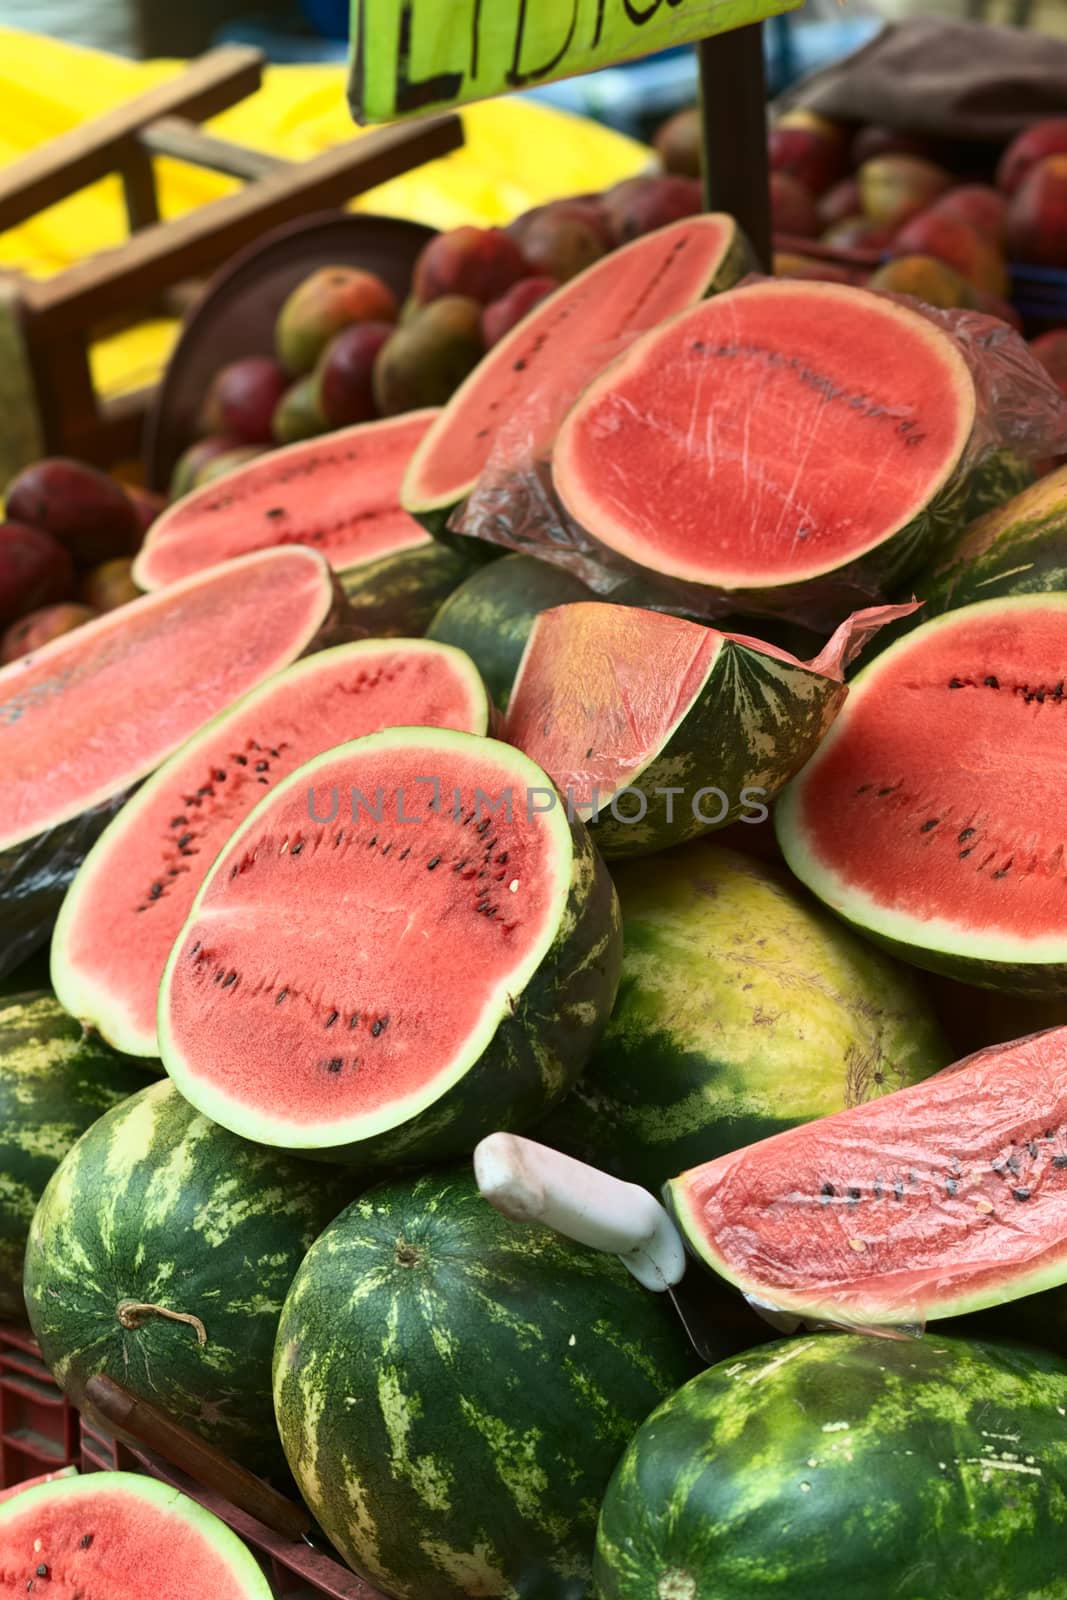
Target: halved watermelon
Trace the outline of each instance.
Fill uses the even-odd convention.
[[[83,626],[0,671],[0,976],[11,970],[43,940],[80,860],[128,792],[198,729],[243,694],[312,648],[336,615],[339,602],[333,578],[323,558],[308,549],[288,549],[254,554],[130,603]]]
[[[88,855],[62,906],[52,941],[52,983],[63,1006],[129,1055],[158,1056],[156,1017],[158,990],[166,960],[202,882],[223,844],[271,787],[311,757],[354,738],[402,723],[487,733],[490,711],[486,690],[469,658],[457,649],[420,640],[385,642],[373,640],[343,645],[315,654],[269,680],[189,741],[125,806]]]
[[[877,597],[889,581],[919,559],[966,489],[965,459],[976,421],[976,389],[970,370],[953,339],[918,312],[866,290],[815,282],[766,281],[743,286],[683,312],[642,338],[591,385],[561,427],[553,455],[553,484],[567,511],[600,545],[642,568],[734,599],[740,609],[792,607],[813,594]]]
[[[760,808],[807,760],[846,699],[839,657],[805,664],[773,646],[657,612],[599,602],[578,602],[544,611],[536,619],[515,680],[505,725],[506,737],[550,773],[607,856],[647,854],[726,825]]]
[[[147,1593],[155,1600],[186,1600],[210,1596],[212,1600],[271,1600],[273,1589],[250,1551],[221,1519],[175,1488],[150,1477],[128,1472],[101,1472],[77,1476],[28,1488],[0,1506],[0,1585],[5,1591],[63,1600],[132,1600]]]
[[[223,1126],[254,1141],[344,1161],[444,1159],[467,1154],[492,1129],[526,1127],[564,1094],[586,1062],[614,1001],[621,962],[621,926],[615,890],[581,823],[573,822],[546,775],[522,754],[498,742],[448,730],[401,728],[373,734],[316,757],[283,781],[237,829],[207,875],[169,958],[160,989],[158,1025],[163,1062],[183,1097]]]
[[[927,622],[882,653],[853,680],[847,705],[825,742],[779,801],[775,822],[782,851],[795,874],[835,911],[871,937],[922,967],[1009,992],[1067,994],[1067,900],[1064,893],[1064,843],[1061,819],[1067,770],[1065,677],[1067,673],[1067,594],[1001,598],[961,608]]]
[[[153,523],[133,568],[134,581],[144,590],[155,590],[234,556],[281,545],[307,545],[319,551],[335,570],[343,571],[430,543],[425,530],[400,508],[399,488],[413,451],[439,413],[431,409],[352,427],[273,451],[178,500]]]
[[[1059,1028],[980,1052],[917,1085],[780,1134],[690,1170],[668,1184],[665,1194],[688,1243],[705,1262],[757,1304],[810,1321],[857,1328],[902,1328],[998,1305],[1067,1281],[1067,1028]]]
[[[540,303],[480,363],[452,397],[415,452],[400,491],[404,506],[433,530],[442,530],[452,510],[469,495],[500,442],[500,431],[506,423],[514,432],[517,451],[534,460],[548,449],[565,414],[588,382],[632,339],[693,302],[735,284],[751,267],[750,249],[733,218],[719,213],[690,217],[646,235],[594,263]]]

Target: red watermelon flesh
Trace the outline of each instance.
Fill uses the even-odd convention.
[[[400,728],[369,736],[311,760],[278,786],[244,822],[216,861],[171,952],[160,990],[159,1029],[163,1061],[180,1092],[203,1113],[243,1136],[292,1149],[329,1150],[393,1129],[432,1105],[470,1069],[553,945],[568,893],[573,852],[569,822],[561,805],[540,812],[527,806],[527,794],[548,781],[523,755],[494,741],[443,730]],[[510,816],[489,804],[511,796]]]
[[[313,547],[339,572],[428,542],[428,534],[399,506],[400,484],[413,452],[438,414],[437,410],[421,410],[388,420],[365,423],[270,452],[179,500],[154,522],[134,566],[133,577],[143,590],[153,590],[243,553],[294,543]]]
[[[955,476],[974,427],[977,399],[971,374],[952,339],[916,312],[863,290],[830,283],[761,282],[726,292],[677,316],[645,336],[590,386],[561,428],[553,456],[553,481],[566,508],[601,544],[649,570],[723,591],[770,590],[836,573],[896,540],[909,552],[925,512]]]
[[[8,1594],[47,1596],[49,1600],[129,1600],[148,1593],[155,1600],[187,1600],[210,1596],[210,1600],[271,1600],[272,1589],[250,1551],[220,1519],[177,1490],[139,1473],[92,1473],[28,1489],[0,1506],[0,1590]]]
[[[1067,988],[1067,900],[1064,893],[1063,797],[1067,783],[1065,672],[1067,668],[1067,596],[1035,595],[982,602],[932,619],[889,648],[855,678],[842,716],[812,760],[780,799],[776,821],[783,850],[793,871],[838,913],[875,936],[894,943],[915,962],[1010,990]]]
[[[260,553],[112,611],[0,670],[0,851],[15,845],[90,809],[144,777],[207,721],[272,673],[288,665],[309,646],[333,612],[336,597],[330,572],[320,557],[305,548]]]
[[[692,1250],[757,1304],[811,1321],[856,1328],[902,1328],[985,1308],[1067,1282],[1067,1028],[1061,1027],[980,1052],[924,1082],[765,1140],[686,1172],[666,1186],[669,1202]]]
[[[640,238],[596,262],[537,305],[504,339],[497,343],[450,400],[416,452],[402,487],[403,504],[419,515],[446,510],[467,496],[488,463],[503,427],[519,418],[514,452],[535,460],[550,444],[567,409],[606,362],[636,336],[707,293],[737,281],[747,267],[748,249],[731,217],[715,214],[686,218]]]
[[[52,940],[52,980],[61,1004],[127,1054],[157,1057],[156,1004],[163,967],[203,880],[220,849],[269,788],[313,756],[352,739],[398,724],[435,726],[486,734],[489,720],[488,696],[471,661],[459,650],[421,640],[351,643],[315,654],[271,679],[188,743],[127,804],[90,852],[66,896]]]

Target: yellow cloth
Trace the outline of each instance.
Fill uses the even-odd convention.
[[[650,155],[644,147],[594,123],[523,100],[509,99],[474,106],[464,111],[465,149],[370,191],[355,202],[356,208],[419,220],[437,227],[504,223],[528,207],[560,195],[600,188],[643,169]],[[128,61],[14,30],[0,29],[0,164],[182,70],[178,63]],[[296,161],[359,134],[344,103],[345,73],[339,66],[268,67],[261,92],[204,125],[221,136]],[[31,276],[47,276],[125,238],[125,215],[119,180],[108,178],[0,237],[0,266],[15,267]],[[156,322],[100,343],[94,350],[94,374],[102,391],[116,393],[152,380],[173,344],[174,325]],[[229,192],[235,185],[225,178],[169,160],[156,163],[162,216],[169,219]]]

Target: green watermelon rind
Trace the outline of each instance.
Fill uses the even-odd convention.
[[[449,532],[448,525],[453,513],[474,489],[477,479],[456,484],[445,494],[428,492],[419,484],[418,477],[436,444],[436,435],[445,415],[451,417],[461,408],[465,397],[484,374],[480,363],[451,398],[443,410],[441,423],[433,425],[412,455],[401,496],[405,508],[433,535],[458,548],[462,537]],[[594,263],[531,309],[492,351],[487,359],[502,363],[513,343],[521,340],[529,326],[544,316],[545,309],[558,297],[565,299],[574,293],[573,286],[587,274],[609,275],[611,263],[627,250],[647,248],[647,234]],[[701,296],[705,298],[731,288],[754,268],[752,248],[739,228],[735,225],[718,260],[709,266]],[[486,560],[500,553],[489,545]],[[466,538],[464,544],[480,542]]]
[[[82,1501],[87,1502],[87,1514],[95,1498],[120,1495],[130,1502],[131,1521],[135,1523],[137,1509],[144,1509],[176,1517],[200,1534],[209,1550],[242,1589],[242,1600],[271,1600],[273,1590],[253,1554],[234,1531],[214,1513],[178,1489],[144,1473],[106,1471],[61,1478],[29,1488],[0,1505],[0,1539],[4,1529],[55,1503],[70,1507],[73,1516]],[[152,1534],[165,1538],[165,1521],[153,1519],[142,1535],[146,1549],[152,1550]],[[195,1584],[203,1583],[202,1593],[209,1593],[219,1574],[188,1574]],[[138,1588],[141,1575],[134,1573],[116,1574],[116,1583],[128,1580],[130,1595]]]
[[[823,1333],[764,1346],[707,1369],[647,1418],[624,1454],[605,1496],[598,1531],[593,1583],[599,1600],[753,1600],[786,1587],[792,1600],[856,1600],[856,1596],[920,1600],[1052,1600],[1062,1594],[1067,1534],[1067,1368],[1055,1358],[1017,1346],[929,1336],[923,1340],[892,1341]]]
[[[102,1372],[181,1420],[185,1426],[260,1476],[286,1470],[270,1409],[270,1364],[278,1316],[296,1270],[314,1239],[358,1191],[351,1177],[241,1140],[199,1115],[164,1078],[106,1113],[87,1130],[61,1162],[36,1209],[26,1250],[24,1288],[31,1328],[55,1380],[74,1405],[81,1406],[88,1379]],[[201,1319],[207,1339],[202,1347],[193,1325],[147,1314],[129,1329],[118,1320],[121,1303],[153,1305]]]
[[[44,991],[0,1001],[0,1320],[25,1321],[22,1290],[23,1260],[36,1206],[59,1162],[88,1127],[118,1102],[146,1087],[143,1065],[124,1060],[82,1028]]]
[[[280,1320],[274,1367],[275,1406],[291,1469],[323,1530],[357,1572],[389,1594],[423,1600],[523,1594],[585,1600],[599,1502],[615,1463],[641,1419],[694,1371],[692,1354],[665,1298],[644,1292],[616,1259],[587,1250],[544,1228],[514,1227],[485,1203],[467,1165],[374,1188],[354,1203],[315,1243],[295,1279]]]
[[[998,608],[1005,611],[1061,606],[1067,613],[1067,593],[1040,593],[997,598],[943,613],[891,645],[851,680],[848,704],[804,771],[779,795],[774,812],[776,835],[788,865],[797,878],[837,915],[886,951],[924,969],[977,986],[1023,997],[1067,994],[1067,939],[1023,940],[966,929],[945,919],[918,919],[880,906],[814,857],[798,819],[799,795],[817,772],[820,760],[848,730],[849,710],[876,688],[882,667],[913,647],[920,634],[953,627],[963,615]]]
[[[111,821],[84,858],[67,891],[56,920],[51,943],[51,981],[57,997],[68,1012],[96,1028],[112,1046],[132,1056],[159,1057],[158,1032],[147,1038],[134,1024],[120,1001],[100,990],[96,982],[86,982],[70,962],[65,945],[86,906],[92,910],[93,876],[121,844],[127,829],[138,827],[141,814],[172,781],[174,772],[186,764],[202,742],[213,742],[229,723],[243,719],[258,706],[270,700],[279,688],[333,669],[338,660],[373,655],[391,647],[444,655],[470,687],[472,702],[480,714],[480,732],[487,733],[491,714],[487,691],[473,663],[464,653],[445,644],[417,639],[366,639],[331,646],[302,657],[265,681],[218,714],[187,741],[148,778]]]
[[[253,1112],[194,1074],[169,1026],[168,998],[184,943],[222,858],[204,880],[169,959],[160,985],[158,1027],[163,1065],[183,1095],[210,1117],[239,1135],[318,1159],[358,1164],[372,1170],[401,1161],[443,1160],[467,1154],[488,1132],[526,1127],[563,1097],[582,1069],[605,1024],[617,991],[622,955],[621,916],[613,884],[582,822],[572,818],[549,778],[521,752],[499,742],[446,730],[400,727],[350,742],[307,762],[271,791],[229,838],[227,853],[258,825],[279,797],[295,787],[309,787],[320,768],[345,757],[418,745],[446,760],[450,750],[481,756],[512,776],[515,787],[557,797],[543,815],[559,848],[560,875],[542,935],[522,966],[509,974],[509,986],[521,983],[521,992],[504,992],[487,1004],[484,1019],[459,1059],[428,1089],[409,1099],[401,1117],[390,1107],[343,1124],[303,1125],[298,1129],[264,1111]]]
[[[464,549],[452,549],[435,539],[338,573],[353,623],[378,639],[423,634],[450,596],[481,564]]]
[[[645,856],[676,846],[728,825],[770,800],[809,759],[835,718],[847,694],[844,684],[797,661],[755,649],[752,645],[722,635],[700,687],[662,743],[631,771],[626,786],[598,796],[599,811],[593,816],[589,807],[580,811],[599,850],[607,860]],[[622,822],[611,811],[613,799],[628,816],[639,802],[621,798],[626,789],[639,791],[647,808],[641,820]],[[536,625],[515,678],[512,702],[519,696],[524,672],[532,661],[536,640]],[[672,788],[682,793],[656,800],[656,791]],[[727,809],[720,818],[721,794],[727,798]]]

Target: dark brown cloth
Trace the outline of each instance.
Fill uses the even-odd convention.
[[[948,141],[1004,144],[1031,123],[1049,116],[1067,116],[1067,42],[1038,32],[929,18],[918,18],[888,25],[873,41],[851,56],[792,87],[779,99],[776,109],[801,106],[843,122],[874,123]]]

